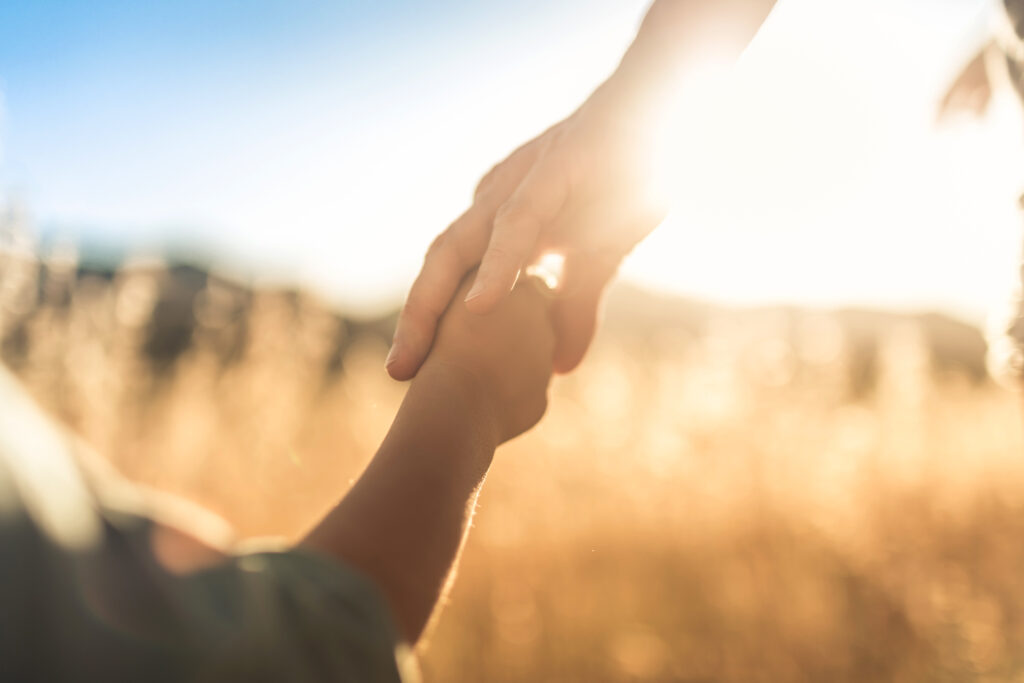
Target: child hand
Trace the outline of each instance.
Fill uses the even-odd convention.
[[[524,277],[509,297],[488,314],[469,313],[462,301],[475,273],[471,273],[441,320],[433,348],[418,377],[431,375],[435,370],[462,373],[488,405],[494,417],[500,442],[506,441],[526,431],[539,421],[547,408],[547,389],[551,378],[555,338],[549,315],[547,295],[540,284],[531,278]]]

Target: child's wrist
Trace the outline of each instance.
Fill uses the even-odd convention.
[[[486,381],[482,375],[463,364],[433,355],[421,367],[412,383],[427,390],[423,392],[424,400],[444,402],[464,415],[467,422],[479,430],[482,437],[493,441],[495,447],[504,440],[505,427],[501,419],[502,412],[490,383]]]

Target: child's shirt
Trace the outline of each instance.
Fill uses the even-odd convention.
[[[415,676],[412,658],[400,643],[384,602],[368,579],[328,558],[305,552],[260,553],[230,558],[215,567],[185,575],[172,574],[157,561],[152,549],[153,520],[115,511],[104,504],[72,455],[70,441],[45,419],[8,373],[0,366],[0,606],[0,681],[187,681],[194,683],[221,681],[334,681],[406,683]]]

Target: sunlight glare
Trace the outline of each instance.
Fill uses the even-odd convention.
[[[689,175],[715,158],[714,140],[720,139],[721,117],[734,67],[726,60],[709,57],[693,65],[678,76],[677,85],[668,92],[649,123],[651,146],[650,153],[651,179],[645,190],[648,194],[645,200],[649,206],[671,207],[679,200],[682,189],[688,185]]]
[[[538,279],[549,291],[557,291],[562,284],[564,271],[565,259],[564,255],[554,252],[547,252],[540,256],[536,262],[525,269],[524,275]]]
[[[903,308],[939,308],[980,321],[1016,255],[1015,196],[1023,177],[1015,136],[991,119],[1005,118],[997,105],[984,126],[955,132],[933,129],[936,99],[945,82],[937,75],[934,86],[911,79],[919,69],[899,43],[882,42],[875,51],[855,50],[859,28],[824,16],[802,18],[793,13],[762,34],[750,52],[733,67],[710,60],[682,75],[667,113],[657,121],[659,146],[651,152],[656,179],[648,190],[670,206],[668,218],[628,259],[622,272],[643,285],[731,304],[760,305],[799,301],[814,306],[859,305]]]

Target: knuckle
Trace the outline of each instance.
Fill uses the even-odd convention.
[[[443,232],[433,239],[426,251],[424,257],[424,262],[429,263],[437,260],[438,256],[446,249],[446,244],[448,240],[446,232]]]
[[[459,238],[455,235],[451,234],[450,230],[446,230],[436,237],[429,246],[424,257],[424,264],[432,268],[450,269],[459,267],[462,262],[464,248]]]
[[[423,313],[415,298],[410,297],[403,306],[400,313],[400,328],[405,331],[410,327],[420,327],[422,324]]]
[[[464,269],[479,261],[483,246],[486,242],[486,234],[482,234],[479,239],[469,235],[466,239],[451,240],[448,245],[453,263],[452,267]]]
[[[478,199],[486,195],[492,191],[502,173],[505,164],[502,162],[491,168],[480,180],[477,184],[474,191],[474,200]]]
[[[426,253],[426,257],[428,260],[444,252],[447,248],[451,238],[449,230],[443,231],[434,238],[428,247]]]
[[[509,265],[517,264],[521,259],[520,254],[514,249],[499,244],[491,246],[488,250],[485,260],[490,268],[497,267],[502,268]]]
[[[429,333],[435,326],[444,309],[435,304],[431,298],[413,293],[412,292],[403,307],[400,316],[405,323],[410,324],[422,333]]]
[[[501,207],[498,211],[495,218],[495,224],[496,230],[503,226],[510,226],[516,228],[539,222],[539,220],[531,204],[528,200],[518,200],[520,201],[508,202]]]

